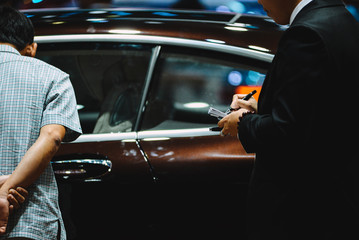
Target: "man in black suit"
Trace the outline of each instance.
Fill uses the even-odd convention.
[[[290,24],[279,44],[277,52],[263,85],[258,103],[252,98],[248,101],[242,101],[243,95],[234,95],[231,108],[241,108],[227,116],[219,122],[223,134],[238,136],[247,152],[256,152],[255,164],[250,183],[248,204],[249,234],[250,239],[320,239],[359,239],[359,107],[358,103],[359,93],[359,25],[347,10],[341,0],[259,0],[270,17],[280,24]]]

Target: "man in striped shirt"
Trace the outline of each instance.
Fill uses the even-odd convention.
[[[34,32],[31,21],[21,13],[9,7],[0,7],[0,175],[10,175],[0,189],[0,239],[7,239],[67,239],[58,203],[58,189],[50,161],[59,148],[62,141],[72,141],[82,134],[76,107],[76,101],[73,88],[69,79],[69,75],[54,67],[34,58],[38,44],[33,42]],[[9,204],[7,197],[9,190],[18,187],[28,188],[29,196],[18,211],[9,216]]]

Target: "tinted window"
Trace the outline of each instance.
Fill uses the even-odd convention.
[[[84,133],[99,133],[122,132],[132,131],[135,123],[142,94],[142,90],[152,52],[152,47],[140,45],[112,43],[69,43],[65,44],[44,44],[40,46],[37,57],[61,69],[69,74],[75,90],[80,118],[81,123]]]
[[[226,55],[222,55],[218,53],[202,52],[195,53],[194,51],[185,52],[184,50],[169,49],[163,51],[158,62],[155,72],[154,79],[148,99],[146,111],[143,121],[142,130],[156,130],[193,128],[214,126],[218,121],[214,118],[207,115],[210,106],[214,107],[225,112],[231,102],[233,94],[238,93],[248,93],[254,89],[260,91],[261,86],[265,77],[264,69],[267,69],[267,63],[260,62],[253,60],[236,56]]]

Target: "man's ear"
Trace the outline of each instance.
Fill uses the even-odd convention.
[[[20,52],[21,55],[31,57],[35,57],[37,50],[37,45],[38,47],[37,43],[33,42],[35,43],[29,44],[21,51]]]

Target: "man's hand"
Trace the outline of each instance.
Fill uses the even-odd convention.
[[[26,199],[28,195],[28,191],[25,189],[21,187],[17,187],[16,189],[10,189],[7,196],[7,200],[8,200],[10,204],[9,209],[10,207],[10,212],[11,214],[13,210],[20,208],[20,204],[22,204]],[[9,177],[11,175],[4,175],[0,176],[0,187],[4,184]]]
[[[9,207],[10,205],[7,199],[7,193],[0,193],[0,236],[4,234],[5,234],[7,226],[8,220],[8,219],[10,212]]]
[[[9,215],[15,210],[13,209],[18,209],[20,206],[25,200],[28,195],[28,191],[23,188],[19,187],[15,189],[10,189],[8,193],[4,192],[0,192],[0,235],[1,235],[5,234],[7,226],[8,220]],[[2,175],[4,176],[0,176],[0,187],[5,183],[9,176],[10,175]]]
[[[238,109],[223,118],[218,124],[219,127],[222,128],[221,135],[225,136],[229,135],[235,137],[239,136],[238,135],[238,126],[239,120],[243,115],[243,113],[251,112],[256,113],[258,104],[255,98],[251,97],[248,101],[242,100],[246,95],[247,94],[235,94],[233,97],[231,105],[232,110],[233,109]]]
[[[24,189],[20,187],[19,186],[16,190],[12,189],[7,193],[0,193],[0,236],[4,234],[5,234],[10,213],[15,209],[19,208],[21,203],[23,203],[28,194],[28,192]]]
[[[21,187],[17,187],[16,189],[10,189],[9,192],[7,199],[8,200],[10,204],[9,208],[10,212],[10,214],[15,210],[20,208],[20,205],[24,203],[28,195],[28,191],[25,189]]]
[[[218,122],[218,126],[221,128],[223,128],[221,134],[225,136],[228,135],[235,137],[237,137],[238,133],[238,128],[239,118],[242,117],[243,113],[245,113],[250,112],[246,109],[242,108],[238,110],[233,112],[226,116],[220,121]]]
[[[248,101],[242,100],[246,95],[244,94],[235,94],[233,97],[232,101],[231,106],[232,109],[236,109],[243,108],[256,113],[257,112],[257,108],[258,104],[254,97],[251,97]]]

